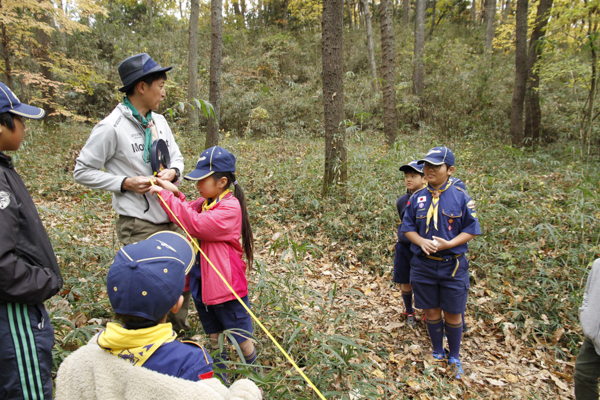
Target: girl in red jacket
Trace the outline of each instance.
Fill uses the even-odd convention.
[[[157,185],[151,187],[151,193],[159,193],[169,208],[160,202],[171,221],[178,223],[193,237],[199,241],[201,249],[244,302],[249,306],[246,272],[247,265],[251,266],[253,261],[253,237],[246,206],[244,194],[235,177],[235,156],[218,145],[204,151],[199,158],[195,169],[183,178],[187,180],[195,181],[201,197],[194,201],[188,202],[176,186],[167,181],[157,179]],[[253,332],[251,317],[204,257],[198,254],[196,264],[190,272],[190,289],[198,311],[199,318],[205,331],[210,337],[213,348],[218,347],[218,337],[225,330],[232,330],[231,336],[239,345],[248,364],[253,364],[257,357],[254,346],[248,335]],[[227,369],[223,363],[214,362],[217,368]],[[224,361],[228,356],[225,348],[220,355]],[[241,259],[245,252],[247,264]],[[220,374],[221,378],[226,381],[226,374]]]

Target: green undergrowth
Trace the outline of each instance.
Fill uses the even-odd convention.
[[[356,304],[363,294],[353,289],[311,285],[320,272],[314,259],[344,270],[351,266],[377,276],[391,271],[397,222],[395,201],[404,191],[399,165],[421,156],[433,145],[449,145],[457,155],[456,176],[466,182],[468,191],[475,200],[483,235],[470,242],[471,290],[468,307],[470,315],[486,324],[515,324],[515,334],[531,345],[541,344],[558,359],[570,361],[581,340],[577,314],[589,266],[600,254],[598,185],[600,174],[596,159],[582,158],[578,150],[559,143],[543,149],[515,149],[493,139],[483,140],[438,137],[426,131],[400,137],[391,149],[386,149],[381,133],[356,131],[348,141],[348,182],[333,188],[331,197],[320,198],[324,159],[323,139],[299,138],[247,139],[223,135],[220,144],[234,153],[238,159],[237,178],[245,190],[256,241],[256,262],[250,278],[250,295],[256,315],[327,398],[349,399],[351,394],[374,399],[392,395],[402,384],[372,375],[374,355],[386,356],[377,344],[384,332],[362,331]],[[109,195],[74,184],[72,174],[75,157],[89,134],[90,126],[64,124],[51,131],[31,123],[23,148],[13,158],[36,202],[50,236],[65,279],[64,289],[47,303],[56,332],[55,367],[72,351],[85,343],[112,314],[105,289],[106,272],[118,247],[113,227],[114,218]],[[313,399],[317,398],[255,323],[254,329],[262,372],[258,374],[232,360],[230,368],[240,374],[255,377],[269,399]],[[177,133],[189,170],[201,149],[204,137],[187,137]],[[184,182],[181,190],[195,198],[194,186]],[[193,315],[193,334],[205,335]]]

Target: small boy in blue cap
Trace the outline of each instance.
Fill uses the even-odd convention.
[[[467,242],[481,233],[475,209],[475,203],[463,189],[451,183],[449,179],[454,171],[455,156],[448,147],[434,147],[418,163],[423,165],[423,170],[428,183],[426,187],[414,193],[407,205],[401,230],[412,243],[411,249],[414,254],[411,263],[411,281],[415,298],[415,307],[425,310],[427,328],[433,348],[432,357],[439,360],[446,358],[443,343],[444,330],[447,337],[449,348],[449,363],[456,378],[461,379],[464,373],[459,355],[463,328],[463,314],[465,310],[469,286],[469,265],[465,255],[468,250]],[[444,314],[445,325],[442,319],[442,310]]]
[[[45,110],[22,103],[6,85],[0,82],[0,399],[52,399],[53,393],[51,372],[53,364],[52,350],[54,342],[54,332],[43,302],[56,294],[64,284],[51,243],[35,205],[11,158],[4,151],[17,151],[23,141],[25,130],[25,119],[41,119]]]
[[[413,307],[413,294],[412,287],[410,283],[410,262],[413,255],[410,249],[411,243],[401,230],[401,226],[407,204],[410,198],[415,191],[422,189],[425,181],[422,166],[415,161],[412,161],[402,166],[398,169],[405,174],[406,193],[397,200],[396,205],[400,222],[397,232],[398,239],[395,248],[393,282],[401,284],[402,297],[405,307],[406,326],[414,329],[416,327],[415,314]]]
[[[97,344],[106,351],[130,362],[136,366],[141,366],[165,374],[193,381],[211,378],[213,374],[212,359],[206,350],[194,342],[179,342],[171,324],[165,322],[169,311],[176,313],[182,306],[185,277],[195,261],[195,252],[190,242],[180,234],[170,231],[163,231],[152,235],[146,240],[125,246],[117,254],[107,276],[107,292],[112,306],[120,323],[108,323],[107,328],[97,336]]]

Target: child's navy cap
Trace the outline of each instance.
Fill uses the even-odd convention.
[[[423,166],[419,164],[416,160],[410,162],[407,164],[403,165],[398,169],[402,172],[409,172],[413,170],[420,174],[423,174]]]
[[[422,159],[418,160],[418,164],[422,164],[427,162],[433,165],[438,165],[447,164],[454,167],[455,159],[453,152],[449,148],[441,146],[443,147],[435,147],[429,150],[426,156]]]
[[[195,252],[191,244],[183,235],[170,231],[163,231],[152,235],[146,240],[125,246],[116,255],[107,275],[107,293],[114,311],[119,314],[142,317],[152,321],[156,321],[164,317],[177,302],[184,290],[185,277],[191,268],[195,260]]]
[[[197,162],[196,168],[184,177],[185,180],[199,181],[211,175],[216,172],[235,172],[235,165],[236,159],[234,155],[220,146],[215,146],[203,151]]]
[[[21,103],[17,97],[4,83],[0,82],[0,113],[9,112],[13,114],[32,119],[40,119],[44,117],[45,113],[43,109],[25,104]]]
[[[137,82],[143,77],[156,72],[165,72],[169,71],[173,68],[172,66],[166,67],[162,67],[158,64],[146,53],[141,53],[130,57],[125,60],[118,66],[118,70],[123,86],[118,91],[126,92]]]

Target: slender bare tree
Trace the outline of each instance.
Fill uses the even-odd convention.
[[[537,13],[529,44],[528,67],[528,77],[525,98],[525,131],[524,136],[534,139],[539,139],[541,132],[541,119],[542,119],[539,96],[539,70],[536,65],[540,59],[543,51],[543,38],[546,26],[548,22],[553,2],[553,0],[541,0],[538,4]]]
[[[473,24],[477,23],[476,22],[477,14],[477,0],[472,0],[471,2],[470,15],[470,19]]]
[[[49,81],[53,81],[53,75],[51,67],[53,62],[50,56],[49,48],[50,48],[51,37],[44,29],[38,28],[35,32],[37,43],[34,53],[40,66],[40,70],[45,79]],[[52,85],[42,85],[47,87],[42,91],[43,99],[43,107],[45,111],[44,120],[49,120],[54,112],[56,111],[54,98],[55,90]],[[43,23],[43,25],[52,26],[54,25],[52,17],[45,11],[42,11],[36,15],[36,20]],[[47,0],[39,0],[39,4],[47,3]]]
[[[206,138],[205,149],[219,144],[220,102],[221,81],[222,63],[222,31],[223,27],[222,20],[222,0],[211,0],[211,54],[210,73],[209,96],[209,100],[213,107],[215,119],[209,118],[208,127],[208,132]]]
[[[527,79],[527,22],[528,0],[517,0],[516,19],[516,27],[515,78],[511,109],[510,128],[510,134],[513,145],[518,146],[523,145],[523,117],[524,101]]]
[[[486,0],[485,7],[485,19],[486,25],[485,44],[485,48],[487,52],[491,53],[492,51],[493,40],[495,35],[495,26],[494,26],[496,10],[496,0]]]
[[[347,178],[347,155],[345,135],[345,130],[342,124],[344,113],[343,73],[343,0],[323,0],[322,25],[322,65],[323,99],[325,130],[325,158],[323,188],[322,192],[323,196],[327,195],[331,186],[338,182],[345,182]]]
[[[404,27],[408,27],[410,23],[410,0],[403,0],[402,5],[403,9],[402,18],[402,23]]]
[[[362,0],[362,6],[366,29],[367,41],[368,56],[370,73],[371,77],[371,83],[373,91],[376,91],[378,87],[377,80],[376,64],[375,60],[374,51],[373,37],[370,12],[369,4],[369,0]]]
[[[388,146],[392,146],[396,138],[397,130],[396,100],[395,87],[395,75],[394,68],[395,52],[394,35],[391,11],[390,0],[380,0],[380,20],[382,51],[382,64],[383,90],[383,102],[384,130]]]
[[[425,37],[425,0],[416,0],[415,21],[415,40],[414,53],[413,76],[413,94],[420,97],[422,93],[424,85],[424,66],[423,61]]]
[[[188,86],[187,99],[189,104],[193,105],[188,107],[188,132],[192,132],[196,130],[198,125],[198,111],[192,101],[198,96],[198,70],[197,66],[198,54],[198,32],[199,10],[199,0],[191,0],[191,5],[189,25],[189,40],[188,71]]]

